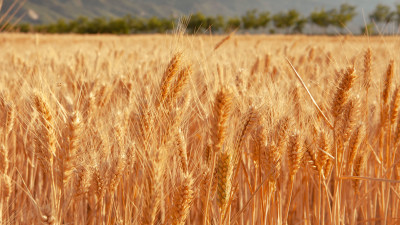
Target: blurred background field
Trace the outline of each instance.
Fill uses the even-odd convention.
[[[86,1],[76,0],[72,1],[50,0],[4,0],[0,14],[0,31],[52,33],[90,33],[94,34],[105,33],[123,34],[158,33],[170,33],[174,31],[181,20],[187,25],[187,33],[193,34],[228,33],[236,29],[240,33],[261,34],[321,34],[338,35],[342,34],[395,35],[399,33],[400,15],[400,6],[396,0],[388,0],[371,3],[367,1],[359,0],[333,2],[325,0],[316,1],[310,0],[257,1],[259,0],[242,1],[238,0],[230,1],[219,0],[215,1],[165,1],[153,0],[149,1],[133,0],[121,0],[111,1],[94,0]]]

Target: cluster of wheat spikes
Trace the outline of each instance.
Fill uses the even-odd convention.
[[[0,224],[292,224],[400,224],[400,156],[398,152],[400,141],[400,85],[396,68],[397,56],[391,57],[391,49],[399,49],[397,39],[361,38],[281,36],[267,37],[258,36],[198,37],[141,36],[131,37],[97,36],[50,36],[6,34],[0,36],[0,76]]]

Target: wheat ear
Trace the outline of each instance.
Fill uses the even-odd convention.
[[[388,103],[389,97],[391,90],[392,82],[394,74],[394,62],[395,61],[391,60],[387,67],[385,79],[384,84],[384,88],[382,93],[383,105],[387,105]]]
[[[185,174],[181,185],[176,193],[174,197],[174,206],[171,215],[172,225],[184,225],[189,214],[192,202],[194,195],[193,179],[191,175],[189,174]]]
[[[180,160],[181,164],[182,171],[185,173],[189,172],[188,171],[187,152],[186,148],[187,148],[185,139],[182,131],[179,128],[178,133],[178,134],[176,138],[176,146]]]
[[[317,164],[319,165],[320,173],[324,175],[324,167],[328,160],[330,160],[329,155],[328,155],[331,151],[331,146],[330,141],[328,138],[327,133],[322,130],[320,132],[318,144],[319,150],[317,156]]]
[[[2,174],[6,174],[8,169],[9,164],[8,153],[8,149],[3,144],[1,145],[0,146],[0,175]]]
[[[233,171],[232,158],[232,154],[228,151],[224,151],[219,154],[219,156],[217,164],[217,172],[218,182],[217,187],[218,185],[217,191],[218,195],[217,198],[217,202],[219,206],[221,214],[221,218],[223,218],[230,196],[232,185],[232,177]]]
[[[365,53],[364,56],[364,66],[363,87],[367,90],[370,88],[371,84],[371,61],[372,55],[371,50],[372,49],[368,48]]]
[[[392,100],[390,106],[390,125],[393,125],[397,119],[399,113],[400,101],[400,86],[397,86],[393,94]]]
[[[286,223],[288,216],[291,201],[291,197],[293,189],[294,182],[295,176],[300,166],[304,153],[304,149],[302,146],[302,142],[300,134],[296,132],[295,134],[289,137],[288,155],[289,161],[289,183],[288,185],[289,189],[288,194],[289,192],[289,197],[286,206],[284,223]]]
[[[68,146],[67,150],[65,154],[65,158],[63,162],[63,168],[64,166],[63,173],[63,181],[64,185],[67,184],[70,179],[73,172],[74,164],[74,162],[80,143],[82,127],[82,121],[80,113],[76,111],[71,114],[71,115],[69,119],[68,128],[69,133],[68,138]]]
[[[354,74],[355,70],[354,68],[348,68],[344,74],[340,83],[337,89],[333,99],[331,110],[333,117],[336,118],[341,114],[348,99],[349,98],[350,90],[353,85],[356,78],[356,75]]]
[[[360,107],[359,102],[357,99],[350,99],[345,105],[342,113],[336,124],[336,128],[339,129],[337,132],[340,136],[340,137],[343,142],[347,142],[359,117],[359,111]]]
[[[53,118],[50,112],[50,108],[47,103],[47,101],[42,94],[37,92],[33,97],[33,102],[36,109],[40,115],[41,128],[38,133],[36,137],[36,155],[43,170],[49,173],[53,172],[52,171],[53,165],[53,157],[56,151],[56,139],[55,135]]]
[[[238,162],[239,158],[243,148],[244,142],[246,138],[252,131],[256,123],[257,123],[258,117],[257,111],[253,108],[251,107],[248,112],[244,119],[240,129],[236,136],[236,140],[234,156],[234,164],[235,166]]]
[[[353,170],[353,176],[360,176],[365,168],[369,154],[367,152],[363,151],[362,151],[360,152],[359,152],[357,157],[355,160]],[[354,179],[353,182],[353,187],[356,194],[357,196],[359,193],[359,189],[361,180],[357,179]]]
[[[218,49],[218,48],[232,37],[237,30],[236,28],[235,30],[230,33],[230,34],[225,37],[215,45],[214,50],[214,51]]]
[[[230,92],[225,88],[221,88],[217,94],[214,105],[214,116],[211,129],[213,142],[214,152],[219,152],[223,144],[226,137],[227,127],[227,122],[229,117],[231,113],[232,102],[232,98]]]
[[[7,104],[6,109],[6,114],[7,118],[6,119],[5,130],[6,134],[5,132],[6,137],[10,134],[14,126],[15,120],[15,116],[16,112],[15,111],[15,107],[13,103],[11,102]]]
[[[303,147],[304,149],[304,158],[306,162],[311,168],[313,170],[318,174],[320,175],[322,169],[321,166],[321,162],[318,161],[316,154],[308,140],[305,140],[304,143]]]
[[[356,128],[351,137],[349,143],[349,156],[347,162],[348,168],[351,169],[353,165],[353,163],[357,155],[358,151],[359,148],[365,135],[365,128],[363,124],[361,124]]]
[[[267,139],[267,131],[265,127],[260,124],[258,125],[260,126],[256,133],[254,146],[252,149],[252,153],[251,155],[254,163],[258,168],[261,164],[261,154],[266,145]]]
[[[169,94],[170,90],[171,83],[174,77],[178,71],[180,66],[182,57],[182,53],[178,52],[180,53],[176,53],[171,60],[167,68],[164,73],[161,83],[161,87],[160,88],[161,92],[160,101],[163,102]]]
[[[182,92],[186,85],[192,72],[192,70],[191,66],[188,66],[180,71],[178,75],[177,79],[173,86],[170,94],[169,95],[169,99],[168,101],[170,105],[172,103],[182,95]]]

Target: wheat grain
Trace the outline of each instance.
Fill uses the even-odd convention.
[[[186,147],[187,148],[184,136],[181,130],[179,130],[176,139],[176,146],[180,159],[182,170],[185,173],[189,172],[188,171],[187,153]]]
[[[397,86],[393,94],[392,100],[390,106],[390,125],[393,125],[397,119],[398,113],[399,115],[400,99],[400,86]]]
[[[36,139],[35,148],[38,159],[41,166],[44,171],[50,174],[54,165],[53,166],[53,161],[56,150],[56,140],[53,121],[53,118],[49,110],[50,108],[42,94],[36,92],[33,97],[33,101],[36,109],[40,114],[40,122],[39,127],[41,127],[36,135],[35,139]]]
[[[304,150],[302,146],[302,142],[300,134],[297,132],[290,136],[289,141],[288,147],[289,169],[290,179],[293,179],[297,172],[300,167],[300,164],[303,158],[304,152]]]
[[[189,212],[193,197],[194,194],[193,189],[193,180],[190,174],[188,174],[184,176],[181,186],[175,196],[174,201],[174,206],[173,210],[171,214],[171,224],[176,225],[184,225]]]
[[[285,37],[237,36],[231,44],[214,51],[215,39],[207,36],[157,35],[113,36],[37,35],[40,44],[31,46],[31,34],[4,34],[0,38],[1,51],[0,108],[0,224],[197,224],[355,224],[369,221],[394,224],[399,216],[398,198],[400,126],[399,110],[400,92],[395,69],[397,41],[394,37],[357,37],[309,37],[293,36],[288,43]],[[386,69],[379,87],[374,73]],[[182,50],[170,58],[170,43]],[[305,97],[297,85],[298,79],[309,95]],[[293,63],[289,69],[283,62],[286,56]],[[361,71],[359,85],[356,81],[356,69]],[[354,65],[350,68],[336,71],[350,62]],[[164,59],[172,59],[166,67],[162,66]],[[306,104],[309,96],[313,100],[312,104]],[[393,59],[386,68],[390,54]],[[297,79],[288,75],[294,71]],[[362,49],[363,58],[357,59]]]
[[[214,106],[214,112],[213,110],[214,115],[211,127],[212,137],[213,142],[214,152],[219,152],[223,145],[226,137],[227,128],[227,124],[229,117],[231,113],[232,102],[232,98],[230,92],[226,88],[222,88],[217,94],[215,99]]]
[[[179,52],[174,55],[165,71],[162,79],[160,88],[161,92],[160,101],[163,102],[170,92],[170,86],[173,79],[175,75],[178,71],[179,70],[182,58],[182,53]]]
[[[368,48],[365,53],[364,56],[364,66],[363,83],[363,87],[367,90],[370,88],[371,84],[371,72],[372,64],[371,66],[372,57],[372,53],[370,48]]]
[[[394,62],[395,61],[391,60],[387,68],[386,73],[384,84],[384,86],[382,94],[383,105],[385,106],[388,104],[389,96],[391,91],[392,81],[394,74]]]
[[[363,124],[361,124],[356,128],[351,137],[349,143],[349,155],[347,160],[347,164],[349,168],[351,168],[355,159],[357,155],[358,150],[360,146],[365,135],[365,128]]]
[[[349,96],[350,90],[355,80],[356,76],[355,73],[354,75],[355,69],[353,68],[348,68],[345,72],[341,81],[338,87],[334,96],[332,105],[331,110],[333,117],[336,118],[341,114],[347,101]]]
[[[230,152],[226,151],[227,152],[221,152],[219,155],[217,166],[217,175],[218,181],[217,179],[218,191],[217,189],[218,195],[217,200],[221,213],[223,214],[227,206],[230,196],[232,185],[233,166],[232,163],[232,155]]]
[[[80,113],[76,110],[75,113],[74,111],[69,119],[68,130],[69,128],[68,147],[63,162],[63,183],[66,184],[70,179],[73,172],[73,168],[75,167],[74,162],[79,147],[81,135],[82,127],[82,123]]]

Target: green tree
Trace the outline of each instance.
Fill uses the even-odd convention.
[[[199,12],[195,14],[194,14],[191,16],[189,21],[187,25],[187,28],[188,32],[193,33],[197,33],[200,29],[201,28],[205,29],[204,28],[206,25],[207,20],[206,16]]]
[[[207,29],[211,29],[212,32],[216,32],[220,30],[220,29],[224,27],[224,18],[221,16],[217,16],[215,17],[208,17],[207,16],[205,24],[207,26],[203,28]]]
[[[272,21],[273,21],[275,27],[279,29],[286,29],[286,32],[288,32],[292,26],[294,26],[298,20],[299,20],[300,16],[299,12],[296,10],[290,10],[287,12],[281,12],[277,14],[276,14],[272,17]]]
[[[162,23],[159,18],[155,17],[150,17],[152,18],[148,19],[146,28],[148,29],[145,29],[149,32],[155,32],[159,31],[159,30],[162,25]]]
[[[193,33],[204,32],[209,29],[214,32],[226,27],[224,20],[224,17],[220,16],[212,17],[208,17],[204,15],[201,13],[197,13],[192,15],[189,21],[187,26],[187,30],[189,33]]]
[[[71,32],[76,33],[87,33],[87,29],[89,21],[90,20],[86,17],[81,16],[74,20],[70,21],[69,25],[68,23],[68,28]]]
[[[96,34],[99,33],[110,33],[108,21],[104,18],[95,18],[90,21],[87,22],[85,26],[85,30],[84,33]]]
[[[369,15],[371,23],[372,24],[376,23],[375,24],[380,31],[378,32],[383,33],[385,33],[385,29],[386,25],[392,22],[395,18],[396,12],[392,12],[389,6],[384,5],[382,4],[378,4],[373,12]],[[380,29],[378,28],[381,27]]]
[[[229,18],[226,23],[225,27],[225,31],[228,32],[229,32],[240,27],[241,23],[241,22],[240,18],[236,17],[231,17],[233,18]]]
[[[394,13],[395,17],[395,20],[398,26],[400,26],[400,4],[397,4],[396,7],[396,11]]]
[[[374,21],[377,23],[390,23],[393,18],[394,14],[391,12],[390,7],[382,4],[378,4],[375,9],[369,16],[369,17],[372,23]]]
[[[269,12],[265,12],[257,13],[257,11],[255,8],[254,10],[250,10],[246,12],[244,16],[242,16],[242,20],[243,28],[247,30],[250,29],[254,29],[263,28],[267,27],[269,23],[271,20],[270,14]]]
[[[17,30],[20,32],[27,33],[32,31],[33,29],[31,24],[23,23],[18,25],[17,26]]]
[[[250,10],[246,12],[244,16],[242,16],[242,21],[244,30],[245,29],[257,29],[258,27],[258,26],[257,11],[255,8],[254,10]]]
[[[174,27],[174,19],[172,18],[169,19],[165,18],[163,19],[161,19],[161,25],[162,25],[160,29],[159,28],[159,32],[165,33],[163,32],[165,32],[173,29]]]
[[[59,19],[55,25],[53,27],[53,33],[66,33],[70,32],[68,25],[65,21],[66,20],[60,19]]]
[[[125,19],[127,21],[130,31],[130,33],[140,33],[146,31],[146,21],[144,19],[140,18],[134,18],[128,15]]]
[[[363,35],[373,35],[374,33],[373,27],[374,27],[372,23],[368,23],[370,24],[366,24],[366,25],[361,27],[360,30]]]
[[[351,21],[356,16],[356,12],[355,11],[356,7],[345,3],[340,6],[339,12],[332,13],[331,23],[335,26],[342,30],[343,28],[347,26],[347,23]]]
[[[117,19],[113,19],[109,21],[108,26],[107,32],[109,33],[118,34],[126,34],[130,33],[130,28],[128,22],[123,18],[119,18]]]
[[[262,12],[258,15],[257,22],[257,27],[261,27],[263,28],[267,27],[271,19],[270,14],[269,12]]]
[[[274,15],[273,14],[272,20],[275,27],[279,29],[283,29],[287,27],[286,26],[284,19],[284,13],[282,12],[278,13]]]
[[[296,23],[299,19],[300,18],[300,14],[297,10],[291,9],[293,10],[289,10],[286,15],[286,23],[288,27],[291,27],[296,24]]]
[[[324,10],[326,9],[321,9],[320,11],[316,11],[316,10],[312,12],[311,13],[309,17],[311,23],[316,25],[320,27],[324,30],[324,33],[326,33],[326,30],[329,25],[331,25],[332,20],[331,19],[334,12],[333,10],[327,11]]]
[[[296,22],[293,28],[293,32],[298,33],[303,33],[303,30],[305,26],[307,23],[307,19],[305,18],[299,18]]]

